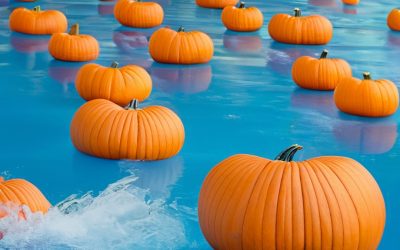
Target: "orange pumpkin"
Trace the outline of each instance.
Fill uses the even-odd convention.
[[[109,100],[119,105],[127,105],[133,99],[137,99],[141,101],[145,100],[150,94],[152,89],[152,81],[150,76],[144,68],[134,65],[128,65],[118,69],[118,62],[113,62],[111,67],[106,67],[96,64],[85,64],[79,71],[75,82],[76,88],[81,97],[87,101],[100,98]]]
[[[214,46],[210,37],[205,33],[198,31],[185,32],[184,28],[181,26],[177,32],[167,27],[155,31],[149,40],[149,51],[152,58],[156,61],[161,63],[184,64],[193,64],[206,63],[211,60],[214,52]]]
[[[169,158],[177,154],[181,149],[183,145],[185,136],[183,124],[180,119],[174,112],[167,108],[160,106],[150,106],[143,109],[139,109],[137,100],[132,101],[127,108],[122,108],[116,104],[104,99],[96,99],[86,103],[76,112],[71,124],[70,134],[73,143],[78,150],[87,154],[103,158],[112,159],[153,160],[159,160]]]
[[[0,205],[5,206],[12,207],[16,206],[19,210],[23,204],[28,207],[33,213],[38,212],[46,213],[49,209],[51,205],[42,193],[31,183],[25,180],[21,179],[13,179],[5,181],[3,177],[0,177]],[[6,216],[8,211],[0,210],[0,218]],[[21,209],[19,211],[21,219],[25,217]]]
[[[292,69],[292,77],[294,82],[299,86],[303,88],[309,89],[320,90],[334,90],[336,86],[342,77],[351,77],[352,73],[350,65],[344,60],[340,59],[327,59],[328,51],[324,50],[321,55],[319,59],[314,58],[309,56],[303,56],[298,58],[294,63]]]
[[[122,25],[139,28],[149,28],[161,25],[163,21],[164,15],[163,9],[158,3],[154,2],[143,2],[140,0],[119,0],[116,4],[114,10],[114,16]]]
[[[245,2],[240,2],[239,7],[233,6],[228,6],[223,9],[221,17],[223,23],[226,28],[230,30],[247,32],[259,30],[263,23],[263,15],[259,9],[255,7],[245,7]]]
[[[355,5],[359,4],[359,1],[361,0],[342,0],[343,3],[349,5]]]
[[[88,61],[97,59],[99,52],[99,45],[96,39],[89,35],[83,35],[79,34],[79,24],[74,24],[71,28],[70,33],[57,33],[53,34],[49,42],[49,53],[56,59],[64,61],[78,61],[76,62]]]
[[[396,8],[395,8],[388,14],[387,19],[387,24],[389,28],[395,31],[400,31],[400,9]]]
[[[377,249],[383,233],[386,215],[384,201],[379,186],[367,170],[360,164],[353,159],[336,156],[326,156],[309,159],[301,162],[292,161],[293,156],[302,146],[293,145],[272,160],[250,155],[235,155],[223,161],[213,168],[206,178],[200,192],[198,208],[199,221],[203,234],[214,249],[290,249],[294,250],[309,249]]]
[[[65,32],[68,26],[66,17],[62,12],[55,10],[48,10],[42,11],[39,5],[31,10],[24,8],[18,8],[13,10],[9,18],[9,25],[11,30],[14,31],[27,34],[41,35],[50,34],[61,32]]]
[[[224,8],[224,7],[237,4],[239,0],[196,0],[196,4],[201,7],[208,8]]]
[[[376,80],[372,80],[369,72],[363,72],[364,79],[362,80],[351,77],[343,78],[337,86],[334,93],[334,98],[337,108],[343,112],[355,115],[371,117],[382,117],[391,115],[396,112],[399,104],[399,96],[397,87],[393,82],[384,79]]]
[[[268,31],[271,37],[276,41],[284,43],[295,44],[315,45],[324,44],[328,43],[331,39],[333,34],[333,28],[331,22],[326,18],[322,16],[318,15],[305,16],[301,16],[301,10],[295,7],[294,12],[294,16],[286,14],[277,14],[272,17],[269,23],[268,27]]]

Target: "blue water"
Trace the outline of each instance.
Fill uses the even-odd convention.
[[[68,249],[84,248],[147,249],[158,248],[183,249],[194,248],[207,249],[208,245],[202,236],[196,217],[197,198],[203,180],[210,169],[221,160],[236,153],[248,153],[271,158],[290,144],[297,143],[304,146],[304,150],[298,153],[299,160],[322,155],[341,155],[351,157],[359,161],[373,174],[380,186],[386,202],[387,218],[385,232],[379,249],[393,249],[398,246],[400,199],[398,192],[400,175],[398,132],[399,114],[383,119],[359,118],[339,113],[334,106],[331,92],[314,92],[298,89],[291,80],[290,69],[294,59],[302,55],[317,55],[326,47],[332,56],[346,59],[352,66],[354,75],[361,76],[362,71],[370,71],[373,77],[390,79],[398,84],[400,80],[400,35],[386,28],[386,15],[396,5],[395,1],[362,0],[358,7],[345,7],[337,0],[289,1],[275,0],[246,2],[250,5],[257,5],[265,15],[265,24],[259,32],[241,34],[226,31],[220,21],[220,10],[201,9],[189,0],[159,0],[165,11],[165,24],[177,29],[182,24],[187,30],[198,29],[208,33],[214,41],[215,55],[210,64],[194,66],[166,66],[153,62],[147,51],[147,39],[155,29],[141,30],[121,27],[111,14],[112,4],[95,1],[40,0],[42,9],[60,9],[66,14],[71,24],[77,22],[81,23],[81,32],[93,35],[100,41],[101,53],[96,63],[107,65],[116,60],[123,64],[137,64],[146,68],[153,76],[154,90],[151,96],[143,105],[164,105],[172,109],[181,117],[186,129],[186,143],[179,155],[169,160],[150,163],[102,160],[82,154],[74,149],[69,137],[69,125],[74,113],[84,102],[76,92],[73,83],[75,74],[82,64],[54,61],[47,51],[48,36],[33,37],[10,32],[8,28],[8,16],[13,8],[20,5],[31,7],[38,5],[0,0],[0,99],[1,111],[0,134],[0,174],[8,178],[25,178],[39,187],[53,205],[60,204],[44,218],[36,218],[37,222],[18,227],[0,243],[0,247],[19,248],[26,247]],[[271,41],[265,25],[276,12],[289,12],[295,7],[303,8],[303,13],[319,13],[328,17],[334,25],[334,37],[328,46],[297,46],[279,44]]]

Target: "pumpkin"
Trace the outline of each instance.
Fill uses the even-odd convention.
[[[395,31],[400,31],[400,9],[396,8],[395,8],[388,14],[387,19],[387,24],[389,28]]]
[[[286,14],[277,14],[272,17],[269,23],[268,27],[268,31],[272,39],[279,42],[293,44],[318,45],[328,43],[331,39],[333,34],[333,30],[331,22],[326,18],[322,16],[318,15],[305,16],[301,16],[301,10],[295,7],[294,12],[294,16]]]
[[[317,90],[334,90],[336,86],[342,77],[351,77],[352,73],[350,65],[344,60],[340,59],[327,59],[328,51],[324,49],[319,59],[308,56],[303,56],[298,58],[294,63],[292,67],[292,77],[294,82],[299,86],[303,88]]]
[[[12,207],[16,206],[21,218],[25,218],[20,206],[28,206],[32,213],[39,212],[46,213],[49,209],[51,205],[45,197],[40,191],[40,190],[31,183],[25,180],[21,179],[13,179],[5,181],[3,177],[0,177],[0,205],[12,208]],[[3,208],[0,212],[0,218],[8,215],[8,213]]]
[[[154,63],[151,68],[151,74],[154,80],[154,84],[155,88],[167,93],[178,93],[193,94],[202,92],[206,91],[209,87],[211,83],[212,77],[212,70],[211,66],[207,64],[203,65],[187,65],[183,66],[169,65],[167,66]]]
[[[24,8],[18,8],[13,10],[9,18],[9,25],[11,30],[14,31],[27,34],[41,35],[50,34],[61,32],[65,32],[67,28],[67,19],[63,13],[59,11],[55,10],[48,10],[42,11],[39,5],[31,10]]]
[[[185,134],[183,125],[179,117],[172,111],[166,107],[158,106],[150,106],[143,109],[139,109],[137,100],[132,101],[125,109],[105,99],[95,99],[84,104],[75,114],[71,124],[70,134],[73,143],[78,150],[87,154],[103,158],[112,159],[153,160],[159,160],[169,158],[177,154],[183,146]]]
[[[118,69],[118,62],[113,62],[111,67],[106,67],[96,64],[86,64],[78,72],[75,83],[77,90],[81,97],[87,101],[95,99],[107,99],[121,106],[126,105],[133,99],[137,99],[141,101],[145,100],[150,94],[152,89],[152,81],[150,76],[144,68],[134,65],[127,65]]]
[[[211,60],[214,50],[214,46],[210,37],[205,33],[198,31],[185,32],[184,28],[181,26],[177,32],[167,27],[155,31],[149,40],[149,51],[152,58],[156,61],[161,63],[184,64],[193,64],[206,63]]]
[[[334,98],[337,108],[343,112],[355,115],[371,117],[382,117],[391,115],[396,112],[399,104],[399,96],[397,87],[393,82],[384,79],[376,80],[372,80],[369,72],[363,72],[364,79],[362,80],[351,77],[343,78],[337,86],[334,93]]]
[[[255,31],[260,29],[263,23],[263,15],[259,9],[255,7],[245,7],[245,2],[240,2],[239,7],[233,6],[227,6],[223,9],[221,17],[223,23],[226,28],[230,30],[244,32]]]
[[[360,0],[342,0],[343,3],[347,5],[357,5],[358,4]]]
[[[118,22],[126,26],[140,28],[149,28],[161,25],[163,21],[164,15],[163,9],[158,3],[154,2],[143,2],[140,0],[119,0],[116,4],[114,10],[114,15]]]
[[[99,44],[95,38],[89,35],[83,35],[79,34],[79,24],[74,24],[71,29],[69,33],[57,33],[52,35],[49,44],[49,53],[56,59],[64,61],[74,61],[78,62],[94,60],[98,58],[99,52]]]
[[[239,0],[196,0],[196,4],[201,7],[208,8],[224,8],[224,7],[237,4]]]
[[[290,249],[294,250],[307,249],[377,249],[383,233],[386,215],[384,201],[379,187],[368,171],[360,164],[353,159],[336,156],[326,156],[309,159],[301,162],[292,161],[294,154],[303,147],[297,145],[293,145],[271,160],[252,155],[241,154],[232,156],[220,163],[210,171],[204,182],[200,192],[198,208],[199,221],[203,234],[214,249]]]

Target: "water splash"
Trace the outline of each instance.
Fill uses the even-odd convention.
[[[174,215],[177,211],[164,203],[163,200],[150,200],[146,199],[148,191],[133,185],[138,177],[129,176],[110,185],[97,196],[87,193],[81,197],[71,196],[54,206],[45,217],[39,213],[31,214],[27,208],[23,208],[28,220],[20,220],[16,213],[0,220],[0,231],[5,233],[4,238],[0,242],[0,248],[15,249],[136,249],[176,249],[187,245],[184,226],[180,220]]]

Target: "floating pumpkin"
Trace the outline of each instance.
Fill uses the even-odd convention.
[[[132,101],[127,108],[123,108],[105,99],[98,99],[87,102],[76,113],[72,121],[70,131],[72,142],[79,151],[102,158],[113,159],[152,160],[159,160],[168,158],[177,154],[183,146],[185,136],[183,124],[180,119],[174,112],[167,108],[160,106],[150,106],[143,109],[139,109],[137,100]]]
[[[342,0],[343,3],[347,5],[355,5],[359,4],[359,1],[361,0]]]
[[[239,0],[196,0],[196,4],[201,7],[208,8],[224,8],[224,7],[237,4]]]
[[[33,213],[38,212],[46,213],[49,209],[51,205],[45,197],[40,191],[40,190],[31,183],[25,180],[21,179],[13,179],[5,181],[3,177],[0,177],[0,205],[7,206],[15,206],[20,209],[24,205],[28,207]],[[7,215],[7,211],[0,211],[0,218]],[[24,218],[23,212],[21,215],[22,210],[20,210],[20,217]]]
[[[214,50],[214,46],[210,37],[205,33],[198,31],[185,32],[184,28],[181,26],[177,32],[167,27],[155,31],[149,40],[149,51],[152,58],[156,61],[161,63],[184,64],[193,64],[206,63],[211,60]]]
[[[399,96],[397,87],[393,82],[384,79],[376,80],[372,80],[369,72],[363,72],[364,79],[362,80],[351,77],[343,78],[337,86],[334,93],[334,98],[337,108],[343,112],[355,115],[371,117],[382,117],[391,115],[396,112],[399,104]]]
[[[239,7],[233,6],[228,6],[223,9],[221,17],[223,23],[226,28],[230,30],[237,31],[246,32],[255,31],[260,29],[263,23],[263,15],[259,9],[255,7],[245,7],[245,2],[240,2]]]
[[[154,2],[143,2],[140,0],[119,0],[116,4],[114,10],[114,16],[122,25],[139,28],[149,28],[161,25],[163,21],[164,15],[163,9],[158,3]]]
[[[52,56],[56,59],[64,61],[88,61],[97,59],[99,52],[99,45],[96,39],[89,35],[83,35],[79,34],[79,24],[74,24],[71,28],[70,33],[59,33],[53,34],[49,42],[49,51]]]
[[[326,156],[314,158],[300,162],[292,161],[294,154],[302,147],[298,145],[293,145],[272,160],[250,155],[235,155],[223,161],[213,168],[206,178],[200,192],[198,208],[199,221],[203,234],[214,249],[270,249],[272,245],[274,249],[344,249],[377,249],[383,233],[386,215],[384,201],[379,187],[374,179],[364,167],[353,159],[336,156]]]
[[[164,65],[160,66],[158,63],[154,63],[151,68],[151,74],[154,80],[154,84],[155,88],[168,93],[181,93],[192,94],[202,92],[208,89],[212,79],[212,70],[211,66],[207,64],[203,65],[187,65],[183,66],[171,65],[166,66]]]
[[[350,65],[344,60],[335,58],[331,59],[327,59],[328,51],[324,49],[319,59],[313,57],[307,56],[303,56],[298,58],[294,63],[292,69],[292,77],[294,82],[299,86],[303,88],[309,89],[320,90],[334,90],[339,81],[344,77],[351,77],[352,73]]]
[[[328,43],[331,39],[333,34],[333,28],[331,22],[326,18],[322,16],[318,15],[305,16],[301,16],[301,10],[295,7],[294,12],[294,16],[286,14],[277,14],[272,17],[269,23],[268,27],[268,31],[271,37],[276,41],[284,43],[295,44],[315,45],[324,44]]]
[[[67,23],[67,19],[63,13],[59,11],[55,10],[47,10],[45,11],[41,10],[40,5],[32,9],[20,8],[14,9],[9,18],[10,30],[18,32],[28,34],[41,35],[57,33],[66,31],[68,26]]]
[[[387,19],[387,24],[389,28],[395,31],[400,31],[400,9],[396,8],[395,8],[388,14]]]
[[[150,76],[144,68],[134,65],[127,65],[118,69],[118,62],[113,62],[111,67],[106,67],[96,64],[85,64],[79,71],[75,82],[77,90],[81,97],[87,101],[95,99],[107,99],[119,105],[127,105],[133,99],[137,99],[141,101],[145,100],[150,94],[152,89],[152,81]]]

